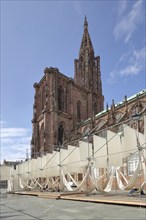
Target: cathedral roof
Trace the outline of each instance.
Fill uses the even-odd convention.
[[[141,96],[146,95],[146,89],[144,89],[139,92],[135,94],[134,95],[127,98],[127,101],[130,102],[137,98],[139,96]],[[107,110],[105,109],[94,116],[96,117],[94,118],[97,118],[103,115],[104,114],[106,114]],[[123,107],[121,106],[124,105],[124,101],[120,101],[122,102],[119,102],[115,104],[115,108],[119,107]],[[91,118],[89,118],[85,120],[82,124],[83,125],[88,124],[91,120]],[[109,106],[108,110],[112,109],[110,107]]]

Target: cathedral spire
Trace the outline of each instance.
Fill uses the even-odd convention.
[[[87,18],[85,15],[84,26],[84,31],[81,44],[80,51],[80,56],[83,52],[84,54],[84,51],[88,49],[88,50],[92,50],[93,54],[94,52],[92,44],[88,30],[88,25]]]
[[[88,30],[88,24],[86,14],[85,16],[84,27],[84,31],[85,29]]]
[[[75,71],[74,78],[77,85],[85,89],[90,92],[91,95],[92,93],[92,110],[96,113],[102,110],[103,108],[103,102],[104,98],[102,95],[102,84],[101,80],[100,63],[100,56],[95,57],[94,55],[94,51],[88,30],[88,25],[87,18],[85,15],[84,26],[84,30],[81,43],[79,54],[79,58],[74,60]]]

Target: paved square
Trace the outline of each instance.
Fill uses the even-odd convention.
[[[31,196],[11,194],[1,193],[1,216],[0,214],[2,220],[32,220],[36,219],[43,220],[76,220],[74,219],[80,220],[84,219],[85,220],[89,219],[100,220],[106,219],[113,220],[146,220],[146,208],[126,206],[115,205],[101,204],[97,203],[83,202],[53,199],[38,198],[37,196]]]

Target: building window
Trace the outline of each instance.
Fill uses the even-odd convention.
[[[41,92],[41,110],[45,109],[44,108],[45,102],[45,92],[44,87]]]
[[[94,105],[94,114],[97,114],[98,113],[97,108],[97,102],[95,100]]]
[[[133,155],[133,157],[132,155],[128,161],[128,173],[129,177],[131,174],[132,176],[135,171],[138,165],[138,160],[139,162],[138,155]]]
[[[64,109],[64,91],[61,85],[58,89],[58,110],[63,111]]]
[[[40,149],[42,153],[44,150],[44,122],[41,126],[40,133]]]
[[[83,177],[83,174],[82,173],[78,173],[78,181],[82,181]]]
[[[81,119],[81,102],[79,100],[77,103],[77,118],[80,119]]]
[[[59,146],[63,144],[64,140],[64,129],[62,125],[60,125],[58,129],[58,144]]]

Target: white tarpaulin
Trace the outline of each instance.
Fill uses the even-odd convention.
[[[121,145],[120,136],[117,134],[109,130],[107,130],[107,138],[108,144],[107,142],[109,157],[109,166],[116,166],[114,167],[122,166],[122,149]]]
[[[68,162],[69,159],[68,154],[68,150],[66,149],[60,149],[60,153],[61,157],[60,155],[61,163],[61,165],[67,165],[69,161]]]
[[[91,157],[92,153],[92,144],[87,142],[81,141],[79,141],[79,145],[80,155],[80,159],[82,162],[82,167],[84,164],[84,166],[88,165],[88,158]]]
[[[105,168],[107,167],[107,152],[106,139],[102,137],[94,135],[93,137],[94,145],[94,153],[95,163],[95,167],[100,168],[102,167]]]
[[[81,165],[80,158],[80,154],[79,147],[74,146],[70,145],[68,145],[68,167],[67,165],[69,173],[74,173],[74,172],[78,173],[80,170]]]
[[[52,159],[50,161],[50,172],[49,172],[51,176],[59,176],[60,174],[60,165],[59,167],[60,163],[60,157],[59,153],[61,152],[55,151],[54,150],[52,157]]]
[[[136,136],[137,132],[136,130],[132,128],[127,125],[124,124],[123,126],[124,136],[122,139],[122,144],[123,158],[125,158],[129,156],[131,152],[132,153],[135,152],[137,149],[138,151],[137,138]]]

